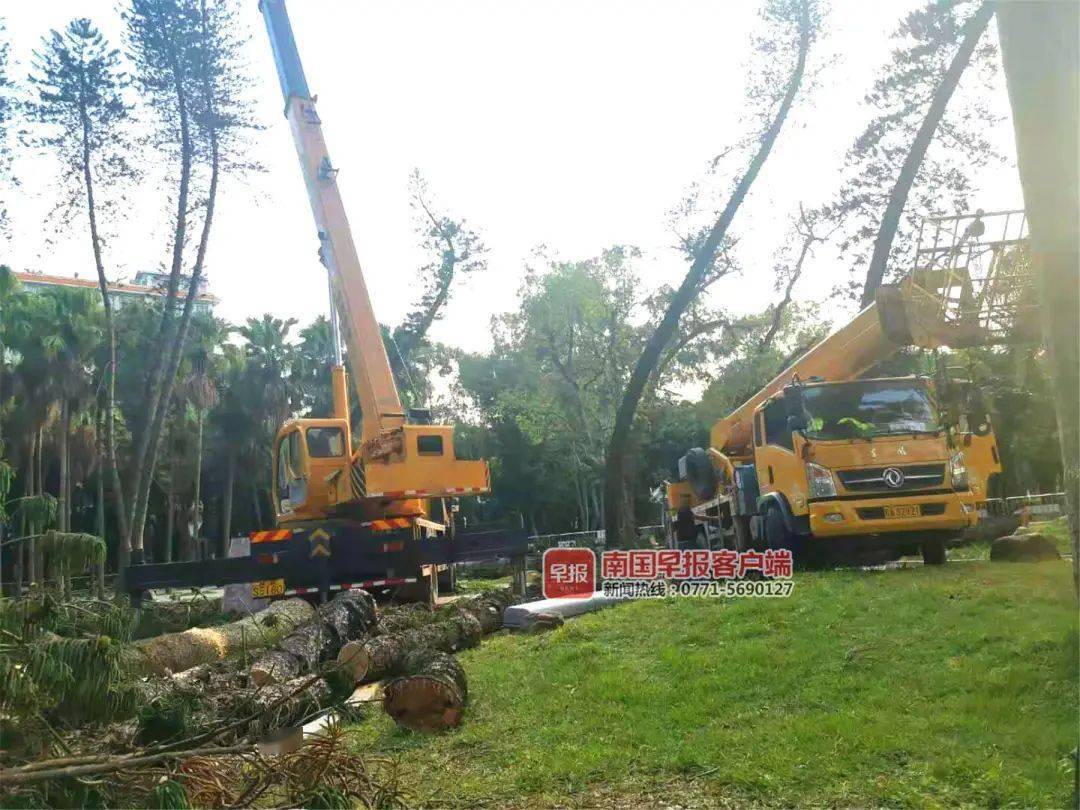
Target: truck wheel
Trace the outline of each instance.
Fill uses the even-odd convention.
[[[780,508],[770,508],[765,517],[765,533],[766,547],[773,549],[792,549],[792,540],[784,521]]]
[[[745,515],[737,515],[732,517],[734,533],[734,542],[736,551],[745,551],[749,549],[753,546],[753,537],[750,525],[750,517]]]
[[[946,563],[947,558],[944,539],[938,538],[923,541],[921,548],[923,561],[925,565],[942,565]]]

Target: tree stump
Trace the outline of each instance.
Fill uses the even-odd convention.
[[[467,698],[467,682],[463,669],[454,657],[446,653],[421,649],[406,656],[404,676],[395,679],[386,686],[383,703],[384,709],[397,724],[415,731],[428,732],[440,731],[460,725]]]

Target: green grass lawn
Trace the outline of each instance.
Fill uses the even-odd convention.
[[[893,570],[801,573],[791,599],[642,601],[573,620],[543,636],[501,634],[460,657],[469,677],[471,702],[461,729],[430,738],[401,731],[375,710],[358,730],[366,747],[399,757],[401,776],[419,805],[566,805],[683,804],[1068,806],[1073,778],[1068,754],[1077,744],[1077,608],[1068,563],[1000,564],[972,563]]]

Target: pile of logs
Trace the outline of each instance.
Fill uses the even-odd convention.
[[[386,680],[383,690],[383,709],[400,725],[416,730],[431,731],[459,725],[468,695],[465,674],[452,654],[477,645],[483,635],[501,628],[503,612],[512,600],[508,589],[459,600],[435,611],[424,605],[407,605],[378,612],[372,597],[361,589],[343,592],[316,610],[298,600],[280,601],[258,615],[230,625],[163,636],[140,648],[143,671],[176,675],[146,684],[147,702],[186,696],[199,704],[198,716],[207,724],[215,718],[253,718],[236,733],[259,736],[278,727],[299,724],[342,700],[357,684]],[[252,662],[244,672],[222,661],[228,655],[236,653],[240,638]]]
[[[257,686],[280,683],[316,670],[323,662],[335,658],[342,646],[352,639],[369,635],[376,626],[376,611],[374,601],[367,592],[360,590],[344,591],[322,607],[308,620],[298,625],[273,648],[259,656],[249,670],[250,680]]]
[[[259,655],[248,670],[250,683],[266,691],[267,700],[275,700],[295,687],[297,680],[323,669],[335,668],[355,684],[393,678],[384,688],[384,710],[399,724],[413,729],[429,731],[459,725],[468,696],[464,672],[451,654],[477,645],[483,635],[501,628],[503,612],[512,600],[509,590],[495,591],[458,601],[434,612],[424,605],[409,605],[378,614],[369,595],[359,590],[340,594],[272,647]],[[306,703],[292,698],[283,705],[288,706]]]

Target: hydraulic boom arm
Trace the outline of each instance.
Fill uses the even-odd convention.
[[[795,374],[805,381],[813,377],[835,382],[855,379],[906,345],[924,348],[981,346],[1024,339],[1031,331],[1036,315],[1025,254],[1026,219],[1022,211],[978,212],[974,214],[929,219],[916,252],[916,267],[901,282],[880,287],[875,302],[803,354],[740,407],[713,425],[710,445],[736,457],[751,453],[753,414],[762,403],[782,390]]]
[[[329,271],[334,306],[344,329],[351,375],[358,394],[362,412],[362,441],[367,442],[405,423],[403,410],[366,285],[336,181],[337,170],[331,164],[314,98],[309,90],[283,0],[261,0],[260,6],[267,28],[286,106],[285,110],[300,161],[320,244],[320,259]]]

